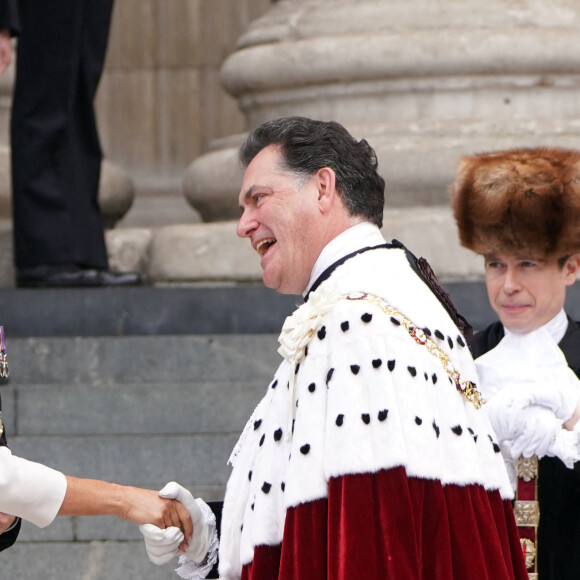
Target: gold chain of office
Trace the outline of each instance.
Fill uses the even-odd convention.
[[[450,358],[435,342],[431,337],[426,334],[424,330],[413,324],[412,321],[394,308],[383,299],[377,296],[365,293],[354,293],[346,296],[347,300],[365,300],[377,306],[385,313],[397,321],[417,343],[426,347],[429,353],[439,359],[442,364],[445,371],[450,378],[457,389],[476,409],[480,408],[484,401],[475,384],[468,380],[463,380],[459,373],[453,365]]]

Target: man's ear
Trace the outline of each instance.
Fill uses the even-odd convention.
[[[316,180],[318,191],[318,201],[321,212],[326,214],[330,209],[336,195],[337,195],[336,188],[336,176],[334,170],[329,167],[322,167],[316,174]]]
[[[580,271],[580,254],[572,254],[567,260],[563,267],[566,281],[566,285],[572,285],[576,280]]]

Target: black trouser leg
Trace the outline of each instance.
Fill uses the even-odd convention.
[[[19,39],[11,127],[15,264],[17,268],[28,268],[40,265],[57,265],[74,264],[84,267],[107,268],[107,260],[102,221],[97,199],[102,156],[94,112],[94,99],[103,67],[114,0],[20,0],[22,34]]]

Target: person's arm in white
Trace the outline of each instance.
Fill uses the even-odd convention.
[[[60,472],[40,464],[23,459],[13,455],[7,447],[0,447],[0,512],[17,516],[29,521],[39,527],[46,527],[54,520],[63,502],[67,488],[66,477]]]
[[[181,529],[186,540],[192,536],[193,528],[190,513],[180,502],[160,497],[158,492],[96,480],[71,477],[41,464],[29,461],[13,455],[7,447],[1,447],[0,452],[0,512],[20,517],[40,527],[48,526],[57,515],[70,516],[112,515],[140,524],[150,523],[162,528],[174,526]],[[181,548],[186,549],[187,541],[181,541]]]

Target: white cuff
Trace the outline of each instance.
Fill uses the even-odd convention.
[[[558,457],[564,463],[567,468],[572,469],[574,468],[574,463],[580,460],[580,431],[575,428],[574,430],[570,431],[562,428],[557,434],[555,440],[550,449],[547,455]]]
[[[0,447],[0,511],[18,516],[30,522],[39,527],[45,527],[53,521],[57,514],[65,497],[67,486],[66,477],[60,472],[41,464],[29,461],[13,455],[7,447]]]

